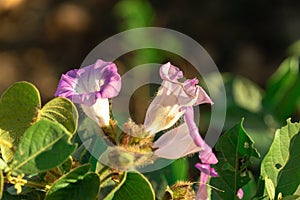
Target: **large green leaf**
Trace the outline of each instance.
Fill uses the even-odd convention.
[[[276,189],[276,193],[277,193],[281,192],[283,196],[292,195],[296,191],[300,184],[300,161],[299,157],[300,153],[300,128],[298,125],[298,133],[294,136],[290,142],[289,154],[289,158],[286,164],[281,170],[278,175],[277,179],[278,183]]]
[[[268,83],[263,101],[263,105],[267,111],[276,116],[279,120],[283,121],[290,116],[296,111],[297,107],[299,108],[300,94],[300,72],[299,57],[290,57],[285,60],[280,66],[277,71],[273,74]]]
[[[138,199],[149,200],[154,200],[155,196],[154,192],[150,183],[142,174],[138,173],[127,173],[126,181],[122,184],[122,185],[114,194],[113,200],[134,200]]]
[[[291,139],[299,132],[299,123],[291,123],[290,119],[288,120],[287,121],[287,125],[277,130],[276,131],[274,139],[269,151],[265,156],[262,162],[261,167],[261,173],[262,177],[263,177],[267,176],[273,183],[275,187],[277,186],[278,174],[287,163],[290,157],[290,151],[289,151],[291,143]]]
[[[291,141],[289,152],[290,154],[289,159],[285,166],[284,167],[280,172],[277,179],[278,183],[276,189],[276,193],[277,193],[281,192],[283,196],[290,195],[294,194],[294,193],[299,186],[300,184],[300,161],[299,157],[300,153],[300,132],[298,132],[298,134],[293,137]]]
[[[77,111],[73,103],[67,99],[58,97],[49,102],[41,109],[40,95],[36,87],[28,82],[19,82],[14,84],[4,92],[0,101],[0,144],[2,156],[6,162],[11,161],[15,150],[19,143],[25,131],[36,122],[41,119],[49,119],[52,121],[59,123],[72,133],[77,129],[77,120],[78,116]]]
[[[251,179],[251,173],[247,170],[249,165],[251,164],[251,157],[259,158],[260,156],[256,149],[254,148],[252,140],[244,129],[243,126],[243,119],[241,122],[226,132],[220,137],[216,146],[216,150],[222,154],[219,158],[219,162],[214,166],[220,176],[216,178],[212,178],[210,184],[224,191],[224,192],[217,190],[212,190],[212,195],[213,199],[237,199],[236,195],[239,188],[241,188],[247,184]]]
[[[46,118],[59,123],[63,125],[69,132],[74,133],[77,127],[77,123],[78,117],[77,111],[74,105],[70,100],[65,98],[58,97],[53,99],[43,106],[42,110],[41,111],[41,118]]]
[[[41,119],[32,126],[26,131],[19,144],[15,153],[14,157],[10,166],[13,171],[17,173],[33,174],[39,172],[45,171],[55,167],[63,163],[70,155],[74,150],[76,146],[70,143],[70,139],[71,135],[63,126],[58,123],[50,121],[51,120]]]
[[[9,146],[14,147],[18,144],[20,139],[24,133],[26,129],[30,127],[32,123],[34,123],[37,118],[39,110],[41,106],[40,97],[39,93],[36,87],[29,83],[25,82],[19,82],[14,84],[5,91],[2,96],[0,102],[0,139],[1,151],[3,159],[7,162],[11,160],[13,156],[14,148],[10,149]]]
[[[49,190],[46,195],[45,200],[64,200],[68,199],[77,200],[95,200],[97,196],[99,189],[100,182],[99,177],[95,172],[89,172],[90,165],[83,165],[71,171],[67,174],[63,176],[54,183]]]

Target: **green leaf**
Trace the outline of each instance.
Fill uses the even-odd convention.
[[[36,87],[28,82],[19,82],[14,84],[4,92],[0,101],[0,146],[3,159],[7,162],[11,161],[15,150],[26,130],[40,119],[48,119],[61,124],[72,133],[74,133],[77,127],[77,122],[78,116],[77,111],[73,103],[67,99],[58,97],[49,102],[41,109],[40,95]]]
[[[262,90],[254,83],[246,78],[238,77],[233,80],[233,86],[232,84],[233,90],[233,96],[235,101],[237,105],[251,112],[257,112],[261,110],[262,104],[261,106],[262,96]]]
[[[27,193],[26,194],[18,195],[13,195],[6,191],[3,192],[3,198],[1,199],[6,200],[33,200],[44,199],[44,192],[40,191],[36,191]]]
[[[183,158],[175,160],[169,167],[170,167],[170,172],[171,172],[170,176],[168,176],[166,177],[168,181],[169,185],[173,185],[174,184],[179,180],[187,180],[188,178],[188,160],[184,158]]]
[[[76,146],[70,143],[70,139],[71,135],[63,126],[59,124],[45,119],[41,119],[28,129],[25,133],[18,146],[13,159],[10,167],[14,172],[19,173],[32,174],[45,171],[55,167],[59,165],[65,161],[70,155],[74,150]]]
[[[212,178],[210,184],[219,189],[224,190],[224,192],[216,190],[212,190],[212,195],[213,199],[237,199],[236,195],[239,188],[241,188],[247,184],[251,179],[251,173],[247,170],[249,165],[251,164],[251,157],[259,158],[260,156],[256,149],[254,148],[252,140],[243,127],[243,119],[241,122],[226,132],[220,137],[216,146],[216,150],[222,154],[219,159],[219,162],[214,166],[220,176],[216,178]]]
[[[274,200],[275,196],[275,188],[273,183],[266,175],[265,180],[265,187],[268,195],[270,199],[270,200]]]
[[[59,123],[63,125],[69,132],[74,133],[77,127],[77,125],[78,115],[77,110],[73,103],[68,99],[59,97],[53,99],[43,106],[42,110],[41,111],[41,118],[46,118]]]
[[[108,193],[103,200],[111,200],[113,199],[115,194],[121,187],[125,182],[127,177],[127,172],[125,171],[121,178],[121,181],[115,185],[115,187]]]
[[[45,200],[64,200],[68,199],[77,200],[95,200],[97,196],[99,189],[100,182],[99,177],[96,173],[89,172],[90,165],[83,165],[71,171],[67,174],[63,176],[54,183],[49,190],[46,195]]]
[[[154,200],[155,196],[154,192],[150,183],[142,174],[138,173],[127,173],[126,181],[121,186],[118,191],[116,191],[114,195],[113,200],[134,200],[138,199],[149,200]]]
[[[277,71],[273,74],[268,83],[263,101],[263,104],[267,111],[276,116],[279,120],[283,121],[294,113],[299,105],[300,97],[300,72],[299,57],[289,57],[281,64]]]
[[[274,139],[269,151],[268,152],[265,156],[262,162],[261,167],[261,176],[263,177],[267,176],[273,183],[275,187],[277,186],[279,173],[286,165],[290,157],[290,153],[289,151],[291,143],[291,139],[299,132],[299,123],[291,123],[290,119],[287,120],[287,125],[283,127],[280,129],[276,130]]]
[[[61,174],[65,174],[71,170],[72,166],[72,164],[73,160],[71,156],[69,158],[59,166],[58,167],[58,168],[61,173]]]
[[[300,184],[300,161],[299,157],[300,153],[300,126],[298,126],[298,133],[294,136],[290,142],[289,154],[289,158],[286,164],[280,171],[277,179],[278,183],[276,189],[276,193],[282,192],[283,196],[292,195],[296,191]]]
[[[299,200],[300,198],[300,196],[294,195],[289,195],[284,197],[283,196],[282,200]]]
[[[4,181],[3,172],[4,171],[0,170],[0,199],[2,199],[4,186]]]
[[[13,156],[14,149],[9,148],[14,147],[18,144],[20,139],[26,130],[37,120],[38,112],[41,107],[40,96],[38,91],[35,86],[27,82],[19,82],[14,84],[5,91],[2,96],[0,102],[0,141],[1,151],[3,159],[7,162],[11,160]]]

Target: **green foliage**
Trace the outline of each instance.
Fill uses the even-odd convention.
[[[259,88],[256,84],[249,80],[245,78],[241,77],[238,77],[233,80],[232,89],[234,90],[232,91],[235,103],[242,108],[249,111],[254,113],[260,111],[262,107],[261,103],[262,97],[262,89]]]
[[[274,116],[280,121],[284,120],[293,114],[299,107],[300,95],[299,90],[300,92],[300,72],[299,57],[289,57],[282,63],[278,69],[272,76],[269,80],[265,95],[263,100],[263,104],[266,111],[270,113]]]
[[[4,181],[3,172],[0,168],[0,200],[2,198],[4,186]]]
[[[63,126],[58,123],[52,122],[49,120],[41,119],[28,129],[25,133],[18,146],[13,159],[10,167],[13,171],[17,173],[32,174],[45,171],[55,167],[59,165],[65,161],[75,149],[76,146],[70,143],[70,139],[71,135]]]
[[[2,96],[0,102],[0,139],[1,151],[3,159],[7,162],[11,160],[13,156],[14,147],[16,147],[25,131],[27,129],[37,120],[38,112],[41,107],[40,96],[38,91],[35,86],[29,83],[25,82],[19,82],[14,84],[5,91]]]
[[[152,17],[153,19],[154,12],[151,6],[147,1],[143,0],[123,0],[118,2],[114,8],[115,14],[123,20],[123,23],[120,25],[123,30],[147,26],[151,25]]]
[[[239,188],[241,188],[247,184],[251,179],[251,175],[248,168],[251,163],[251,157],[259,158],[260,156],[256,149],[253,146],[253,142],[243,127],[243,119],[241,122],[226,132],[220,137],[216,146],[216,150],[220,152],[222,156],[218,157],[219,161],[215,167],[220,177],[212,178],[211,183],[210,184],[224,191],[212,190],[212,195],[213,199],[237,199],[236,195]]]
[[[289,119],[286,126],[281,128],[276,131],[274,139],[269,151],[264,158],[262,162],[261,169],[261,176],[267,180],[266,182],[267,190],[273,183],[273,187],[276,188],[276,193],[277,195],[280,191],[284,196],[288,195],[292,195],[298,187],[300,183],[300,162],[298,158],[299,154],[300,134],[299,136],[300,127],[299,123],[291,123],[290,119]],[[268,191],[269,196],[270,195]]]
[[[49,119],[62,125],[71,133],[75,132],[77,128],[77,119],[78,121],[77,111],[73,104],[70,100],[65,98],[57,97],[52,100],[43,106],[42,110],[41,111],[41,118],[44,118]]]
[[[151,183],[156,195],[158,198],[164,195],[166,187],[169,185],[170,186],[174,184],[179,180],[188,180],[189,162],[190,161],[186,158],[182,158],[176,160],[167,166],[159,170],[147,173],[145,175]]]
[[[63,200],[67,199],[78,200],[94,200],[98,193],[100,183],[99,176],[93,172],[89,172],[90,165],[83,165],[77,168],[76,168],[56,181],[51,187],[47,193],[45,200]]]
[[[54,122],[59,122],[52,127],[57,126],[62,129],[61,125],[65,127],[68,130],[56,130],[59,128],[50,128],[50,123],[43,128],[47,131],[46,126],[57,133],[57,132],[69,134],[68,132],[73,133],[77,126],[77,112],[72,102],[63,98],[55,98],[47,104],[41,109],[41,102],[39,93],[35,86],[26,82],[19,82],[14,84],[4,92],[1,99],[0,106],[0,129],[1,151],[3,159],[7,162],[12,160],[13,158],[14,151],[20,151],[20,149],[16,150],[23,139],[27,141],[28,146],[32,139],[27,137],[23,138],[22,137],[30,128],[32,136],[34,136],[39,132],[38,128],[32,129],[38,121],[44,119],[49,119]],[[42,133],[50,138],[52,133],[50,131],[49,135],[46,133]],[[43,122],[37,126],[40,128],[42,124],[46,124]],[[66,153],[70,153],[70,149],[67,149]],[[24,155],[18,155],[26,160],[27,158],[22,157]],[[22,146],[21,149],[30,148]],[[15,157],[14,162],[19,162]],[[47,147],[52,149],[52,145]],[[27,144],[24,141],[22,145]],[[42,141],[34,141],[38,143]],[[12,165],[15,166],[15,163]]]
[[[113,200],[134,200],[138,199],[149,200],[153,200],[155,199],[155,195],[151,185],[149,181],[148,181],[146,177],[139,173],[127,173],[126,181],[123,183],[119,190],[117,190],[114,194]]]
[[[108,193],[109,194],[105,196],[104,200],[111,200],[113,199],[115,194],[121,187],[125,182],[127,177],[127,174],[129,173],[125,172],[121,175],[120,182],[116,183],[113,189]]]

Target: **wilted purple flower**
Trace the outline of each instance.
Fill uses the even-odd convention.
[[[212,155],[211,162],[216,163],[217,161],[211,149],[204,141],[199,134],[197,126],[195,124],[194,119],[193,106],[194,106],[204,103],[208,103],[213,104],[210,98],[200,86],[196,85],[199,81],[196,79],[188,79],[182,83],[177,80],[184,77],[180,69],[172,65],[169,62],[161,66],[160,71],[160,75],[163,80],[162,84],[157,94],[157,95],[151,103],[146,113],[144,125],[146,130],[152,135],[162,130],[169,128],[176,123],[181,116],[185,113],[185,123],[176,128],[169,131],[162,136],[154,143],[153,148],[159,148],[155,151],[155,155],[170,159],[176,159],[192,153],[199,152],[204,156]]]
[[[146,129],[150,134],[154,134],[162,130],[169,128],[174,125],[184,113],[183,107],[194,106],[204,103],[213,103],[209,97],[201,87],[197,85],[198,81],[197,79],[189,79],[182,83],[177,80],[183,77],[183,75],[179,68],[172,65],[169,62],[161,66],[160,71],[160,75],[163,80],[162,84],[157,94],[157,95],[151,103],[146,113],[144,125]]]
[[[99,126],[105,126],[109,125],[109,105],[108,98],[111,98],[117,96],[121,88],[121,78],[117,71],[117,68],[115,64],[111,62],[106,62],[99,59],[96,63],[83,68],[71,70],[64,74],[62,76],[57,89],[54,96],[59,96],[63,97],[68,98],[75,103],[81,104],[83,111],[93,120],[98,123]]]
[[[206,188],[206,184],[210,176],[211,177],[217,177],[218,175],[216,171],[212,167],[211,169],[210,164],[204,164],[198,163],[194,166],[201,171],[200,180],[200,182],[198,191],[196,195],[196,199],[199,200],[207,200],[208,198],[208,193]]]

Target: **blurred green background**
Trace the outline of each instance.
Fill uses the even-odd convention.
[[[60,1],[55,0],[0,0],[0,93],[15,81],[24,80],[32,82],[41,90],[43,101],[46,101],[53,97],[60,75],[70,69],[78,67],[89,52],[98,44],[107,38],[126,29],[145,26],[156,26],[174,29],[190,36],[202,45],[209,53],[221,71],[242,75],[265,87],[267,78],[272,74],[287,55],[287,48],[300,37],[300,2],[296,0],[288,1],[263,1],[259,0],[245,1],[222,1],[218,0],[208,1],[199,1],[193,0],[189,1],[125,0],[121,1],[93,0]]]

